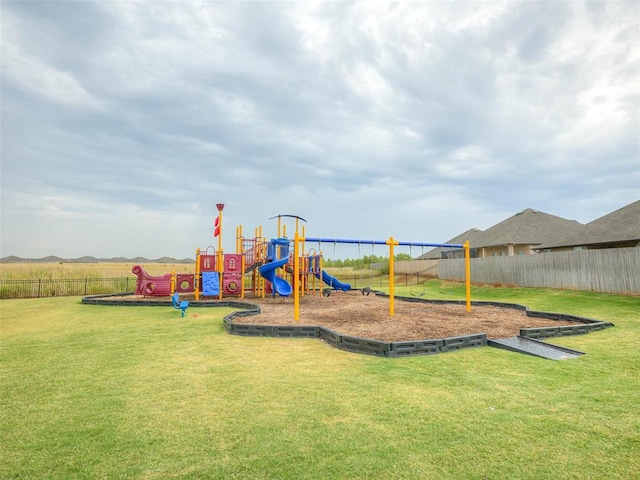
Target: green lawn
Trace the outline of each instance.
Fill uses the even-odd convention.
[[[386,359],[338,351],[317,340],[237,337],[225,334],[221,320],[230,309],[189,309],[185,318],[170,307],[110,307],[81,305],[79,298],[4,300],[0,302],[0,387],[2,405],[0,431],[0,478],[68,478],[373,479],[623,479],[640,478],[640,298],[556,290],[474,287],[473,298],[521,303],[535,309],[575,314],[613,322],[615,327],[583,336],[563,338],[556,342],[588,353],[581,358],[556,362],[485,347],[425,357]],[[396,295],[425,292],[422,298],[463,298],[464,286],[431,281],[424,287],[397,287]]]

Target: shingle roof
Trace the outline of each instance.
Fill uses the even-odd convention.
[[[504,220],[484,231],[475,228],[467,231],[444,243],[463,243],[468,239],[471,248],[477,248],[515,244],[537,245],[547,242],[551,242],[562,236],[580,231],[586,226],[574,220],[569,220],[532,209],[528,208]],[[419,257],[421,259],[436,259],[441,257],[441,248],[436,248]]]
[[[470,245],[474,247],[486,247],[510,244],[521,244],[536,245],[555,240],[561,236],[580,231],[585,226],[574,220],[569,220],[529,208],[508,218],[484,231],[478,240]]]
[[[538,247],[540,248],[550,248],[564,246],[570,246],[596,244],[630,241],[640,241],[640,200],[639,200],[601,217],[587,224],[580,230],[576,232],[568,233],[554,240],[550,240]]]
[[[470,246],[473,246],[474,241],[478,236],[482,234],[482,231],[476,228],[473,228],[445,242],[445,244],[462,244],[466,241],[470,241]],[[447,248],[443,249],[439,247],[430,250],[424,254],[417,258],[420,259],[437,259],[441,258],[441,250],[447,250]]]
[[[547,248],[566,246],[597,244],[640,240],[640,200],[639,200],[584,225],[574,220],[569,220],[529,208],[522,211],[504,220],[484,231],[474,228],[467,231],[449,240],[445,243],[463,243],[468,240],[472,248],[499,246],[510,244],[520,244],[535,245],[537,250]],[[441,248],[435,248],[422,255],[419,259],[426,259],[441,258]]]

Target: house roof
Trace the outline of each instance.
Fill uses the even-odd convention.
[[[571,246],[609,243],[640,240],[640,200],[639,200],[592,221],[576,232],[570,232],[554,240],[550,240],[542,244],[538,248],[549,248],[565,246]]]
[[[467,231],[444,243],[463,243],[468,240],[471,248],[477,248],[497,246],[504,246],[510,244],[539,245],[548,242],[553,242],[558,238],[567,234],[578,232],[586,226],[574,220],[569,220],[529,208],[528,208],[504,220],[484,231],[475,228]],[[418,258],[423,259],[436,259],[441,257],[442,249],[436,247]]]
[[[538,250],[557,247],[633,241],[640,241],[640,199],[626,206],[592,221],[585,225],[573,220],[569,220],[529,208],[518,213],[483,231],[476,228],[470,229],[444,243],[463,243],[468,240],[471,248],[477,248],[515,244],[533,245]],[[435,248],[417,258],[422,259],[440,259],[443,248]]]
[[[482,232],[482,231],[476,228],[473,228],[443,243],[450,244],[462,244],[466,241],[470,241],[470,246],[472,246],[474,241]],[[449,250],[446,248],[441,248],[439,247],[432,249],[417,258],[419,259],[437,259],[441,258],[441,254],[443,250]]]
[[[580,231],[585,226],[574,220],[569,220],[529,208],[528,208],[508,218],[484,231],[476,242],[471,243],[471,247],[482,247],[501,246],[509,244],[518,244],[537,245],[555,240],[561,236]]]

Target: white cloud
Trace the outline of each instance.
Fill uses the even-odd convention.
[[[13,44],[2,42],[2,68],[4,81],[35,96],[67,108],[77,108],[98,109],[102,107],[101,102],[88,92],[74,76],[69,72],[59,70],[44,63],[27,53],[22,51]]]
[[[227,203],[228,222],[273,227],[266,219],[278,213],[295,213],[309,219],[308,229],[321,236],[446,240],[472,227],[485,228],[526,207],[587,221],[637,199],[639,195],[639,5],[619,2],[470,2],[463,9],[458,2],[139,2],[4,2],[2,20],[2,254],[43,255],[64,251],[66,257],[115,251],[117,255],[184,256],[210,239],[210,225],[217,201]],[[39,227],[47,228],[47,242],[35,241]]]

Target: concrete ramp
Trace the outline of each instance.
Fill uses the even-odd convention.
[[[488,340],[487,344],[492,347],[506,350],[540,357],[555,360],[564,360],[578,357],[585,354],[582,352],[564,347],[553,345],[537,340],[524,337],[519,336],[515,337],[492,340]]]

